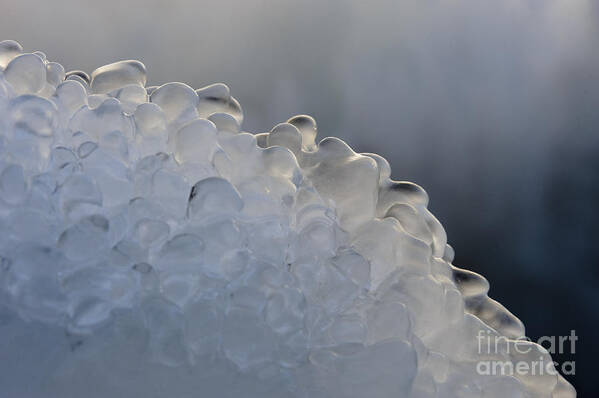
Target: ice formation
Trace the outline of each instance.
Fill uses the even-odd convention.
[[[574,398],[575,390],[558,374],[481,375],[476,366],[482,359],[515,362],[551,361],[548,352],[532,343],[516,351],[515,339],[525,334],[521,322],[487,295],[489,285],[483,277],[452,265],[453,255],[442,226],[427,209],[428,195],[416,184],[391,180],[388,161],[374,154],[357,154],[341,140],[328,137],[316,143],[316,122],[308,116],[296,116],[262,134],[240,132],[243,110],[223,83],[195,90],[181,82],[146,88],[146,68],[139,61],[123,61],[97,68],[90,76],[80,71],[68,72],[40,52],[24,53],[18,42],[0,42],[0,228],[0,384],[3,397],[285,397],[326,398],[455,397]],[[503,337],[497,349],[479,343],[480,334]]]

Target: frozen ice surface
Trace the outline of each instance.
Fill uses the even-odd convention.
[[[442,226],[427,209],[428,195],[416,184],[390,180],[390,165],[378,155],[356,153],[340,139],[328,138],[316,143],[316,122],[307,115],[296,116],[266,132],[254,135],[240,130],[244,113],[223,83],[195,90],[181,82],[146,88],[146,69],[139,61],[123,61],[98,68],[89,75],[80,71],[67,72],[40,53],[23,53],[18,42],[0,42],[0,354],[0,384],[3,397],[301,397],[308,398],[473,397],[574,398],[575,391],[559,374],[480,375],[476,367],[480,360],[550,362],[548,352],[530,342],[527,355],[514,350],[514,339],[525,335],[522,323],[487,295],[489,285],[483,276],[452,266],[453,254]],[[482,350],[477,335],[504,336],[497,350]]]

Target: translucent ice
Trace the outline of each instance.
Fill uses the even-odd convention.
[[[12,40],[6,40],[0,42],[0,69],[4,69],[13,58],[22,53],[23,49],[20,44]]]
[[[146,88],[146,67],[138,61],[122,61],[96,69],[90,76],[80,71],[68,72],[41,53],[25,53],[15,41],[0,42],[0,260],[0,385],[6,397],[297,397],[308,398],[473,397],[574,398],[575,391],[558,373],[485,375],[477,371],[479,361],[551,362],[546,350],[529,342],[527,355],[514,350],[515,340],[524,334],[523,323],[487,295],[489,283],[481,276],[453,265],[453,252],[441,223],[427,210],[428,196],[418,184],[390,180],[391,166],[379,155],[357,153],[341,140],[328,137],[318,142],[316,121],[302,114],[257,135],[241,131],[244,112],[223,83],[194,90],[181,82]],[[502,341],[494,350],[480,349],[479,334]]]
[[[39,92],[43,87],[46,81],[46,66],[43,61],[38,55],[32,54],[22,54],[14,58],[9,62],[4,71],[4,76],[7,81],[15,91],[16,93],[23,94],[28,93],[33,94]]]
[[[141,62],[132,60],[122,61],[100,67],[91,73],[90,87],[93,92],[99,94],[104,94],[114,90],[121,89],[128,85],[137,85],[144,88],[146,81],[146,72],[145,67]]]

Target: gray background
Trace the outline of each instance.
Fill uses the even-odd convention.
[[[576,377],[569,377],[583,398],[596,394],[595,359],[599,355],[594,339],[598,323],[599,240],[599,62],[599,2],[579,0],[530,0],[262,1],[144,1],[0,0],[0,39],[17,39],[28,51],[41,50],[68,69],[92,71],[95,67],[121,59],[140,59],[149,69],[149,85],[181,80],[197,88],[218,81],[227,83],[246,111],[245,130],[262,132],[293,115],[308,112],[318,120],[320,137],[337,136],[349,142],[356,151],[380,153],[391,162],[394,178],[411,180],[422,185],[431,195],[431,208],[444,225],[457,254],[455,264],[483,273],[491,282],[491,294],[524,321],[533,340],[542,335],[566,335],[575,328],[580,338],[575,355],[557,356],[558,361],[576,359]]]

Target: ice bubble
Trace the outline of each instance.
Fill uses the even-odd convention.
[[[310,151],[315,148],[315,141],[317,134],[317,130],[316,121],[312,117],[305,115],[299,115],[289,119],[287,122],[288,123],[295,126],[300,132],[302,137],[302,146],[304,150]]]
[[[517,363],[552,362],[546,350],[530,342],[528,355],[513,349],[524,332],[523,323],[488,295],[489,282],[481,276],[453,265],[454,252],[439,221],[427,210],[428,194],[415,183],[392,180],[389,162],[375,154],[358,154],[340,139],[326,138],[318,142],[316,121],[300,114],[259,135],[241,131],[243,110],[222,82],[195,90],[181,82],[146,87],[146,69],[139,61],[123,61],[97,68],[90,76],[80,71],[67,72],[40,52],[24,53],[18,42],[0,41],[0,254],[0,346],[3,362],[0,384],[10,397],[115,396],[359,398],[368,397],[473,397],[570,398],[577,393],[558,373],[491,375],[477,373],[477,362],[493,360]],[[478,340],[479,334],[501,338],[496,350],[480,350]]]
[[[43,87],[46,81],[46,68],[43,61],[38,55],[32,54],[22,54],[14,58],[9,62],[4,71],[4,75],[6,80],[17,93],[22,94],[33,94],[39,92]]]
[[[302,136],[299,130],[291,124],[286,123],[276,125],[267,136],[265,146],[269,147],[277,145],[285,147],[289,149],[297,156],[301,154],[302,140]]]
[[[4,69],[13,58],[22,53],[23,49],[20,44],[12,40],[5,40],[0,42],[0,70]]]
[[[188,209],[188,216],[193,217],[198,213],[210,214],[218,213],[233,214],[240,211],[243,206],[243,202],[239,193],[233,185],[225,179],[217,177],[211,177],[200,181],[193,186],[190,195]]]
[[[241,124],[243,120],[243,113],[239,104],[230,94],[229,88],[225,85],[221,83],[218,83],[196,90],[196,94],[198,95],[198,104],[197,108],[200,116],[208,118],[213,114],[224,113],[232,116],[236,120],[238,124]]]
[[[157,138],[164,137],[166,143],[166,134],[167,132],[166,119],[162,110],[158,105],[151,103],[141,103],[136,109],[134,113],[134,118],[138,134],[139,134],[144,138]]]
[[[89,75],[86,72],[78,70],[73,70],[75,71],[70,71],[65,74],[65,79],[67,80],[74,79],[79,81],[83,81],[84,85],[84,86],[88,86],[90,83],[91,79]]]
[[[168,123],[181,125],[198,117],[197,108],[199,100],[198,96],[192,88],[182,83],[168,83],[155,89],[151,94],[150,101],[160,107],[166,116]]]
[[[175,158],[179,163],[192,162],[211,162],[217,146],[216,133],[217,133],[216,126],[211,122],[205,119],[199,118],[186,124],[178,130],[174,138],[175,146]]]
[[[227,113],[216,112],[211,114],[207,119],[214,123],[217,128],[218,132],[238,133],[240,130],[240,125],[238,120],[233,116]]]
[[[64,81],[65,77],[65,71],[63,66],[58,63],[54,62],[48,62],[46,65],[46,73],[47,83],[55,87]]]
[[[131,84],[144,87],[146,82],[146,71],[145,67],[141,62],[134,60],[128,60],[126,61],[121,61],[98,68],[92,72],[91,77],[90,86],[93,93],[100,94],[104,94],[124,87]]]

